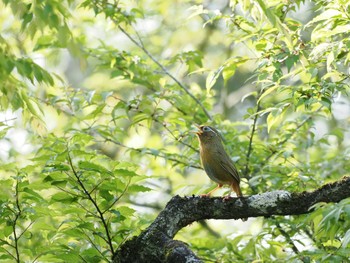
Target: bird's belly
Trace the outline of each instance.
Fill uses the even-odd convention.
[[[214,170],[211,165],[203,165],[204,167],[204,169],[210,179],[215,182],[219,184],[230,184],[232,180],[231,176],[223,169],[218,169],[218,167],[217,166]]]

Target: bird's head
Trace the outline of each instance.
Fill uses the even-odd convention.
[[[221,143],[222,137],[220,133],[214,128],[210,126],[202,125],[201,126],[197,126],[198,131],[196,133],[199,139],[200,143],[208,144],[211,143]]]

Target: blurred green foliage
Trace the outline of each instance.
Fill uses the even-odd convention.
[[[76,0],[14,1],[3,0],[1,4],[0,65],[0,162],[0,261],[8,262],[109,262],[114,251],[125,241],[149,225],[168,200],[175,194],[188,195],[205,193],[212,185],[200,168],[197,140],[191,131],[195,124],[208,123],[218,128],[224,136],[226,147],[241,172],[243,193],[247,195],[280,189],[291,191],[310,190],[349,174],[349,125],[350,115],[349,92],[350,6],[348,1],[250,1],[244,0],[218,1],[128,1]],[[337,204],[317,204],[310,215],[252,219],[247,223],[231,222],[210,221],[208,225],[196,224],[181,231],[176,237],[186,242],[206,262],[347,262],[350,252],[350,211],[349,198]]]

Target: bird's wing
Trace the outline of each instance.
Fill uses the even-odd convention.
[[[227,156],[225,156],[225,157],[221,159],[220,164],[224,170],[226,170],[239,184],[240,180],[240,179],[237,168],[234,165],[232,160]]]

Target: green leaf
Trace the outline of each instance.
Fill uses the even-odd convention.
[[[120,214],[126,217],[130,217],[131,216],[135,214],[133,213],[137,212],[133,209],[129,207],[125,206],[121,206],[117,209],[120,213]]]
[[[339,18],[343,15],[342,14],[339,10],[333,9],[329,9],[322,12],[317,16],[315,17],[309,22],[304,26],[307,27],[311,26],[311,25],[324,20],[328,20],[332,18]]]
[[[209,13],[207,12],[209,11],[205,9],[204,10],[203,5],[195,5],[188,8],[188,11],[191,11],[191,15],[186,18],[189,19],[190,19],[194,17],[200,15]]]
[[[268,19],[272,25],[272,26],[276,27],[279,31],[281,33],[286,37],[282,40],[284,40],[290,50],[293,50],[292,38],[291,37],[288,29],[281,21],[272,10],[266,6],[264,1],[262,0],[257,0],[258,3],[263,12]]]
[[[206,87],[207,93],[209,93],[211,89],[215,84],[222,71],[224,68],[225,67],[220,67],[218,70],[214,71],[210,71],[206,79]]]
[[[135,171],[129,171],[131,170],[117,168],[117,169],[114,170],[114,173],[119,176],[128,177],[138,176],[137,173],[133,172]]]
[[[49,172],[62,171],[69,171],[71,169],[68,165],[61,163],[50,163],[52,164],[47,164],[44,168],[43,172],[45,173]]]
[[[350,242],[350,229],[348,229],[345,234],[342,241],[342,247],[345,248],[347,247]]]
[[[42,121],[43,121],[43,116],[42,114],[43,112],[40,107],[38,103],[31,98],[28,97],[25,91],[26,90],[21,90],[21,94],[20,92],[21,97],[25,103],[26,106],[31,113],[32,114],[36,117]]]
[[[44,201],[45,199],[39,194],[31,189],[27,187],[25,187],[21,190],[25,193],[26,193],[25,197],[26,199],[30,199],[35,200],[35,201],[44,203]]]
[[[64,203],[70,204],[75,202],[77,201],[77,197],[72,196],[66,193],[59,192],[51,196],[51,202],[55,202]]]
[[[274,91],[280,86],[276,85],[273,85],[273,86],[266,89],[264,91],[260,97],[259,96],[258,102],[259,102],[268,95]]]
[[[135,124],[147,119],[149,119],[150,116],[148,114],[144,113],[139,113],[137,114],[132,118],[133,122],[133,124]]]
[[[152,190],[151,188],[141,185],[132,185],[128,187],[128,191],[131,192],[147,192]]]
[[[279,124],[284,118],[284,116],[287,110],[289,105],[287,105],[282,108],[277,109],[270,112],[267,118],[267,126],[268,132],[270,132],[272,127],[275,125]]]
[[[299,56],[295,55],[290,55],[292,56],[288,56],[288,57],[285,61],[286,66],[287,66],[288,71],[289,73],[291,69],[299,60]]]
[[[237,66],[233,65],[229,66],[231,67],[225,67],[222,73],[223,79],[226,81],[228,81],[235,73]]]
[[[102,166],[94,163],[93,162],[85,161],[79,161],[78,166],[81,169],[87,171],[91,171],[103,174],[111,174],[109,175],[113,174],[108,170]]]

